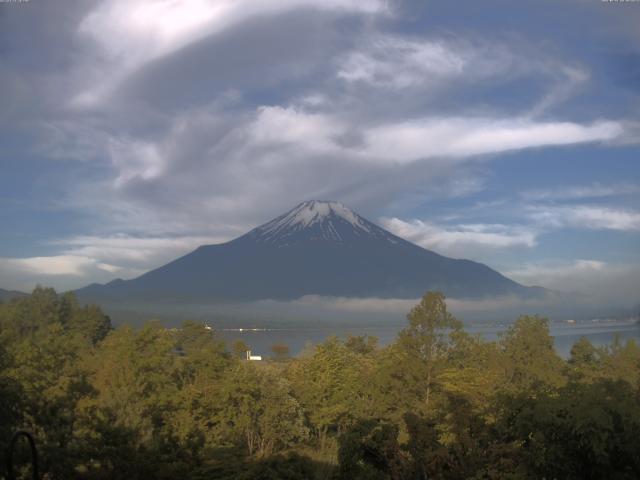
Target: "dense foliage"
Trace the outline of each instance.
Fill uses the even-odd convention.
[[[180,329],[167,329],[152,321],[138,331],[126,326],[112,330],[110,320],[95,306],[80,306],[70,294],[59,295],[51,289],[37,288],[30,296],[0,305],[0,448],[5,449],[12,432],[21,427],[35,434],[41,457],[41,469],[52,479],[537,479],[640,478],[640,348],[632,341],[598,349],[584,338],[575,344],[567,361],[556,355],[545,318],[521,316],[496,343],[466,334],[461,323],[448,312],[443,295],[429,292],[409,314],[408,324],[394,343],[381,349],[373,337],[330,338],[296,358],[289,357],[286,345],[273,346],[274,361],[247,362],[242,353],[249,347],[239,342],[228,348],[215,332],[200,324],[186,321]]]

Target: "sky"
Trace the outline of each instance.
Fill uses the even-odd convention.
[[[25,0],[0,5],[0,288],[29,290],[39,283],[64,290],[118,278],[132,278],[203,245],[228,241],[309,199],[337,200],[400,236],[445,255],[481,261],[522,283],[601,296],[621,305],[637,304],[640,288],[640,3],[592,0],[537,1],[267,0]]]

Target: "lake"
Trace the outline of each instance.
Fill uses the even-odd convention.
[[[298,355],[308,343],[322,343],[328,336],[335,335],[343,338],[349,335],[369,335],[377,337],[381,346],[386,345],[394,341],[399,330],[404,328],[405,324],[387,325],[360,325],[338,326],[334,325],[328,326],[293,325],[280,328],[242,329],[238,328],[221,330],[223,337],[229,342],[240,339],[247,343],[255,355],[271,356],[271,346],[277,343],[283,343],[289,346],[292,355]],[[568,357],[572,345],[583,336],[589,339],[594,345],[599,346],[610,344],[617,334],[623,342],[632,338],[640,343],[640,326],[633,320],[591,320],[572,323],[562,322],[550,322],[550,332],[554,336],[556,349],[561,356]],[[486,340],[496,340],[499,334],[508,328],[509,324],[477,324],[465,325],[465,330],[473,334],[479,334]]]

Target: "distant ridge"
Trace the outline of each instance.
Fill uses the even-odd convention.
[[[0,301],[5,302],[6,302],[14,298],[20,298],[28,296],[28,294],[23,292],[17,291],[12,291],[8,290],[0,289]]]
[[[200,303],[270,299],[287,300],[309,295],[352,297],[417,298],[428,290],[439,290],[454,298],[478,298],[501,295],[540,296],[545,289],[520,285],[485,265],[468,260],[452,259],[415,245],[374,224],[339,202],[313,200],[304,202],[282,215],[227,243],[201,246],[189,254],[131,280],[115,280],[105,285],[93,284],[76,291],[79,298],[86,301],[137,301],[152,302],[175,301]]]

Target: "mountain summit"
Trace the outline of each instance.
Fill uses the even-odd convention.
[[[79,298],[88,301],[119,301],[146,302],[175,301],[199,303],[269,299],[287,300],[309,295],[349,297],[419,298],[426,290],[438,290],[457,298],[479,298],[500,295],[532,296],[540,294],[540,289],[522,286],[485,265],[473,261],[449,258],[420,247],[394,235],[362,217],[338,201],[305,201],[288,212],[227,243],[201,246],[189,254],[131,280],[116,280],[105,285],[94,284],[77,291]]]
[[[395,242],[395,237],[385,230],[363,218],[341,203],[332,201],[323,201],[313,200],[304,202],[285,214],[249,232],[248,236],[260,242],[283,247],[303,243],[309,241],[322,241],[344,243],[354,242],[369,237]]]

